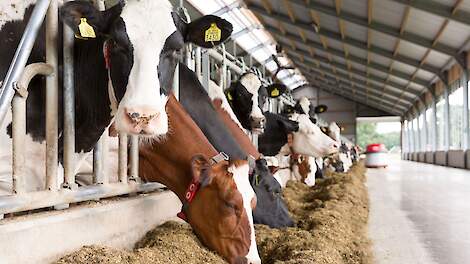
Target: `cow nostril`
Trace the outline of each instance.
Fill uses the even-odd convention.
[[[139,118],[140,114],[135,112],[133,113],[129,113],[129,116],[134,119],[137,118]]]

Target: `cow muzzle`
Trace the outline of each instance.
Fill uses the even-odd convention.
[[[252,132],[256,134],[260,134],[264,132],[265,125],[266,123],[266,119],[264,116],[260,117],[255,117],[251,116],[250,119],[250,123]]]
[[[118,128],[119,131],[131,134],[149,137],[161,135],[166,133],[168,129],[168,125],[166,115],[166,113],[155,109],[150,107],[128,107],[124,109],[123,116],[118,117],[121,124]]]

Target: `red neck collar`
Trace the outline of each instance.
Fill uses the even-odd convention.
[[[181,211],[177,214],[178,217],[183,220],[187,222],[188,222],[187,215],[186,213],[189,206],[193,200],[196,195],[198,191],[201,187],[201,183],[199,179],[193,178],[190,183],[186,191],[182,202],[183,204]],[[220,153],[210,159],[210,165],[214,165],[223,161],[225,161],[229,160],[229,157],[224,152],[220,152]]]

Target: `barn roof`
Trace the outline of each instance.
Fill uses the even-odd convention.
[[[238,29],[238,37],[243,42],[249,43],[243,35],[248,34],[250,38],[262,38],[257,42],[253,42],[245,51],[254,55],[259,64],[266,65],[271,72],[276,67],[269,55],[276,54],[275,44],[282,46],[283,54],[282,64],[294,66],[297,70],[283,71],[281,78],[286,80],[290,88],[306,85],[324,90],[393,114],[403,116],[429,87],[439,79],[447,84],[445,71],[456,62],[466,69],[465,54],[470,42],[470,0],[306,0],[248,0],[244,1],[222,0],[212,0],[219,4],[218,14],[241,12],[248,17],[253,14],[260,25],[250,22]]]

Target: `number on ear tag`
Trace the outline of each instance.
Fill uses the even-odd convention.
[[[275,97],[279,96],[279,92],[280,93],[278,89],[276,88],[274,88],[271,92],[271,96],[274,97]]]
[[[217,23],[212,23],[210,27],[210,28],[205,31],[205,42],[216,42],[221,40],[221,36],[222,34],[221,29],[218,28],[216,24]]]
[[[85,38],[96,38],[96,35],[94,30],[92,26],[88,23],[86,18],[81,18],[80,21],[81,21],[79,26],[80,37]]]

